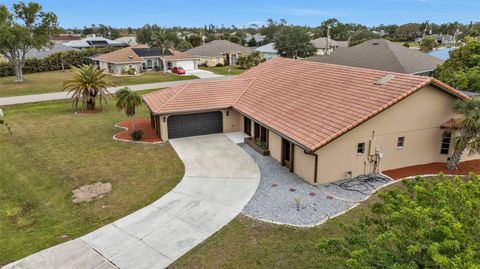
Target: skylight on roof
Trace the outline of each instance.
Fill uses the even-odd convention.
[[[388,74],[378,80],[373,83],[376,85],[383,85],[389,81],[395,78],[395,75],[393,74]]]

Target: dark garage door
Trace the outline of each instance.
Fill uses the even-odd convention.
[[[219,133],[223,132],[222,112],[209,112],[207,113],[188,114],[182,115],[175,115],[168,117],[168,137],[169,139],[185,137],[192,136],[212,134]]]

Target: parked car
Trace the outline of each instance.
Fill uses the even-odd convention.
[[[171,71],[173,72],[171,73],[178,74],[186,74],[186,71],[181,67],[173,67]]]

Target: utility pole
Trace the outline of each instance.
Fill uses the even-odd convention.
[[[324,54],[329,54],[329,45],[330,31],[330,27],[332,26],[328,25],[327,26],[327,31],[326,46],[326,53]]]

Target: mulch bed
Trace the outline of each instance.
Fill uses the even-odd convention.
[[[91,115],[96,114],[104,111],[103,110],[102,108],[97,108],[99,109],[89,110],[83,110],[75,112],[76,115]]]
[[[137,142],[157,143],[162,141],[156,134],[154,128],[151,127],[150,119],[135,119],[135,130],[142,130],[144,133],[143,139]],[[128,141],[133,141],[131,135],[132,132],[131,127],[131,120],[127,120],[116,124],[117,127],[124,128],[125,130],[113,136],[116,139]]]
[[[441,163],[439,162],[412,166],[395,169],[383,171],[382,173],[394,179],[401,179],[407,177],[421,175],[442,173],[452,175],[467,175],[471,172],[478,174],[480,174],[480,160],[473,160],[469,161],[462,162],[458,165],[458,169],[453,171],[448,170],[445,163]]]

